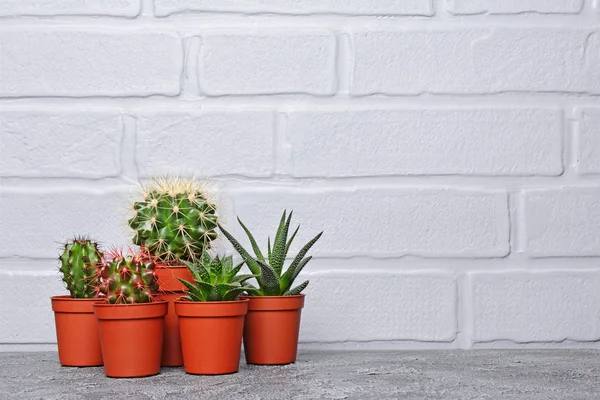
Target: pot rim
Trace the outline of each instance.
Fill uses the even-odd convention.
[[[144,303],[122,304],[113,304],[104,302],[97,304],[97,306],[102,307],[119,307],[123,306],[130,307],[139,307],[156,305],[169,303],[168,302],[168,301],[161,300],[157,300],[157,301],[148,302]]]
[[[249,299],[248,311],[293,311],[302,309],[304,306],[305,298],[305,294],[299,294],[301,295],[285,296],[240,296],[240,298]]]
[[[238,297],[241,299],[290,299],[294,299],[301,298],[307,296],[303,293],[302,293],[298,295],[278,296],[260,296],[242,295]]]
[[[228,304],[245,303],[249,302],[249,300],[244,298],[244,299],[239,298],[241,299],[237,300],[225,301],[212,301],[200,302],[185,300],[174,300],[175,303],[182,303],[192,305],[211,305]]]
[[[94,303],[94,314],[98,320],[130,320],[141,319],[164,318],[168,311],[168,301],[156,301],[147,303],[126,304]]]
[[[245,299],[240,300],[209,302],[193,302],[185,300],[175,300],[175,312],[178,317],[183,318],[216,318],[239,317],[247,314],[249,300]]]
[[[93,305],[105,301],[101,298],[71,298],[70,295],[62,295],[58,296],[54,296],[50,297],[52,310],[56,313],[79,314],[93,314]]]

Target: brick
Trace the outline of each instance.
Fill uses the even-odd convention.
[[[292,113],[289,118],[289,140],[292,147],[291,174],[300,177],[329,177],[387,175],[451,174],[486,175],[558,175],[562,173],[562,113],[558,110],[522,109],[477,109],[473,110],[402,110],[314,111]]]
[[[273,168],[273,115],[269,112],[241,112],[204,111],[200,112],[146,115],[139,118],[138,123],[137,159],[141,175],[145,177],[170,173],[195,173],[199,176],[215,176],[233,174],[257,177],[269,176]]]
[[[501,1],[489,0],[447,0],[447,9],[454,14],[481,14],[485,13],[494,14],[508,14],[531,13],[556,14],[564,13],[567,14],[576,14],[582,11],[584,4],[584,0],[505,0]]]
[[[145,33],[134,31],[95,31],[39,29],[7,29],[0,32],[3,56],[0,60],[0,96],[145,96],[158,94],[169,95],[177,95],[180,91],[180,78],[183,60],[183,52],[181,40],[169,34],[159,33]]]
[[[233,204],[234,211],[228,215],[238,215],[252,231],[264,249],[269,234],[272,240],[283,209],[294,210],[295,221],[303,225],[292,249],[295,251],[321,230],[326,231],[316,246],[313,254],[323,256],[369,256],[382,257],[412,255],[431,257],[460,257],[505,256],[508,251],[508,221],[507,198],[505,193],[467,192],[439,189],[328,189],[300,190],[267,187],[253,191],[233,191],[224,193]],[[244,234],[232,217],[222,222],[228,227],[247,245]]]
[[[352,93],[362,95],[381,93],[393,95],[431,93],[457,93],[461,94],[478,93],[519,92],[600,92],[600,35],[582,30],[550,28],[542,29],[523,29],[495,28],[491,29],[449,30],[420,30],[364,32],[355,34],[353,47],[355,54]]]
[[[242,2],[231,0],[155,0],[155,13],[159,16],[165,16],[180,12],[199,11],[217,11],[228,12],[263,13],[305,14],[326,13],[364,15],[421,15],[428,16],[433,14],[432,0],[330,0],[326,2],[319,0],[246,0]]]
[[[600,108],[583,110],[580,121],[579,134],[578,162],[577,169],[578,173],[582,174],[595,173],[600,173]]]
[[[559,189],[539,190],[529,190],[524,192],[526,239],[527,253],[533,257],[556,256],[600,256],[600,187],[564,187]]]
[[[303,313],[300,338],[300,342],[319,342],[393,340],[450,341],[455,338],[457,326],[456,313],[457,291],[455,281],[451,276],[442,274],[374,274],[362,272],[349,272],[347,273],[323,273],[307,276],[311,283],[306,290],[307,300]]]
[[[319,95],[332,95],[335,90],[335,65],[336,39],[331,33],[312,32],[310,33],[291,33],[265,34],[257,33],[208,35],[203,42],[203,49],[201,53],[199,79],[202,92],[211,95],[235,95],[305,93]]]
[[[3,214],[3,221],[0,233],[0,257],[56,258],[59,254],[58,245],[63,241],[76,235],[86,235],[106,245],[129,245],[133,234],[127,225],[127,220],[130,216],[130,192],[136,189],[123,187],[104,192],[84,189],[42,190],[0,190],[0,208]]]
[[[56,343],[54,316],[51,306],[50,296],[68,294],[56,271],[46,271],[34,273],[30,272],[16,272],[0,270],[0,343]],[[24,287],[27,293],[33,294],[24,299]]]
[[[475,342],[501,340],[510,340],[518,342],[535,342],[572,340],[577,341],[595,341],[600,339],[600,320],[597,316],[600,312],[600,275],[596,272],[570,272],[529,273],[472,273],[469,280],[473,307],[473,338]]]
[[[120,170],[120,143],[123,131],[120,115],[116,113],[81,113],[49,112],[0,111],[0,176],[37,177],[79,177],[98,178],[118,175]]]
[[[97,15],[135,17],[140,13],[140,0],[54,0],[50,1],[46,0],[3,0],[0,4],[0,16],[14,16],[33,15],[37,16],[72,15]]]

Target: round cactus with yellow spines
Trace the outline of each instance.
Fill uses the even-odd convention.
[[[200,259],[205,250],[211,248],[211,243],[217,236],[216,230],[218,223],[217,208],[209,199],[203,185],[193,179],[173,178],[166,178],[154,179],[150,185],[143,188],[143,199],[133,203],[134,216],[128,221],[130,227],[135,231],[133,243],[147,249],[149,253],[165,264],[174,264],[183,261],[195,262]]]

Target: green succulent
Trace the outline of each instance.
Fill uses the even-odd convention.
[[[218,217],[216,207],[209,199],[207,194],[198,182],[181,178],[173,178],[168,177],[155,179],[151,185],[143,189],[143,198],[133,204],[134,216],[127,222],[134,231],[133,243],[145,248],[163,264],[173,264],[182,261],[197,261],[205,250],[211,248],[211,243],[217,236],[216,230]]]
[[[252,287],[243,285],[247,280],[256,276],[251,274],[241,275],[237,275],[244,263],[244,261],[234,267],[232,256],[225,256],[212,258],[206,251],[202,256],[199,262],[184,262],[192,274],[194,279],[194,284],[183,279],[179,278],[180,282],[185,285],[188,290],[183,298],[187,300],[196,302],[229,301],[236,300],[239,295],[247,291],[253,291]]]
[[[80,237],[68,242],[64,246],[64,250],[59,259],[61,261],[60,270],[62,277],[72,298],[92,298],[96,296],[96,288],[99,274],[99,270],[103,259],[103,255],[100,251],[97,243],[84,237]]]
[[[220,229],[243,259],[251,271],[255,275],[260,288],[249,293],[260,296],[283,296],[300,294],[309,284],[308,280],[292,288],[294,281],[313,256],[304,257],[321,236],[323,232],[319,233],[303,247],[293,260],[285,272],[283,270],[284,263],[291,245],[300,227],[299,225],[288,240],[288,233],[293,211],[286,217],[286,211],[284,211],[279,224],[272,247],[270,237],[268,237],[267,258],[265,258],[253,236],[238,217],[238,221],[247,235],[255,254],[255,258],[227,231],[219,225]]]

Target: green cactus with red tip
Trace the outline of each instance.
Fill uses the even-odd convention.
[[[59,259],[61,261],[60,270],[67,288],[72,298],[92,298],[96,296],[96,289],[98,282],[98,278],[99,270],[102,264],[103,255],[97,243],[86,238],[76,238],[64,244],[64,250]]]
[[[132,243],[145,248],[162,263],[168,264],[177,263],[184,261],[195,262],[200,260],[203,252],[211,247],[211,242],[216,238],[217,218],[216,207],[208,198],[200,184],[193,180],[186,180],[179,178],[165,178],[156,180],[143,191],[143,199],[133,204],[134,216],[128,221],[129,225],[135,232]]]
[[[151,258],[146,254],[139,252],[134,254],[131,250],[125,255],[120,251],[112,250],[110,261],[105,261],[100,271],[100,282],[97,289],[101,297],[106,297],[108,303],[115,304],[127,304],[148,303],[154,300],[159,290],[159,285],[157,276],[155,272],[155,265]]]

